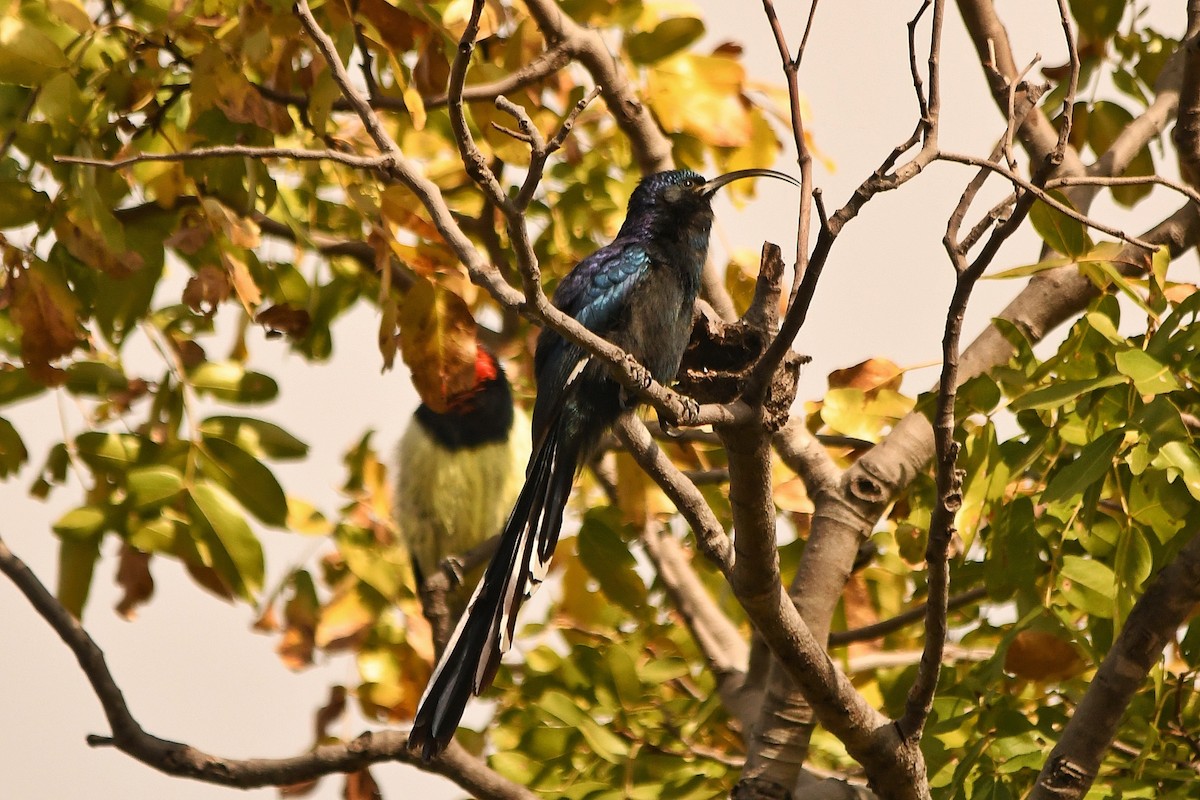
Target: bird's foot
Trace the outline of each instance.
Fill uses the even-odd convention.
[[[667,436],[673,438],[677,436],[680,429],[686,427],[694,427],[698,425],[700,420],[700,404],[694,399],[684,395],[676,395],[678,407],[674,409],[674,418],[669,421],[661,421],[661,427]]]
[[[645,390],[649,388],[653,382],[653,378],[649,371],[639,362],[632,355],[626,354],[624,360],[626,369],[635,383],[639,386],[641,390]]]
[[[464,566],[461,560],[456,556],[448,556],[441,561],[441,569],[447,576],[451,584],[451,588],[456,588],[462,586],[465,581],[464,572],[465,574]]]

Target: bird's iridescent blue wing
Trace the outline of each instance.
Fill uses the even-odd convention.
[[[618,239],[580,262],[561,282],[553,297],[553,304],[602,337],[619,324],[625,315],[631,296],[651,268],[651,256],[642,243]],[[551,329],[545,328],[540,336],[535,367],[539,389],[534,411],[535,439],[557,414],[573,382],[589,361],[585,351],[564,339]]]

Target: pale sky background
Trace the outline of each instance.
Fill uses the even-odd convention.
[[[120,596],[112,582],[117,541],[111,539],[100,562],[83,622],[103,650],[136,718],[153,734],[227,757],[281,757],[303,752],[312,742],[312,716],[333,682],[355,683],[354,664],[345,658],[294,675],[275,656],[276,639],[251,633],[251,609],[227,605],[196,587],[176,563],[155,559],[156,596],[131,624],[111,611]],[[972,173],[964,167],[937,164],[899,192],[877,197],[840,236],[796,348],[814,357],[801,381],[800,400],[820,397],[827,372],[879,355],[908,366],[936,361],[952,273],[940,243],[947,217]],[[109,733],[98,702],[70,653],[10,583],[0,578],[0,795],[9,800],[53,798],[215,800],[236,796],[259,799],[276,797],[273,788],[247,792],[165,776],[111,749],[89,749],[84,736]],[[894,0],[841,0],[822,4],[801,74],[817,146],[837,167],[832,173],[818,164],[815,177],[832,212],[912,129],[916,111],[907,65],[905,24],[919,3]],[[374,311],[363,308],[335,328],[335,356],[328,364],[309,364],[276,342],[251,342],[260,366],[279,380],[282,400],[260,411],[313,446],[304,466],[275,465],[286,488],[331,510],[340,502],[335,489],[344,476],[341,452],[368,428],[376,429],[375,445],[389,453],[416,402],[403,368],[380,376]],[[55,583],[57,543],[49,524],[80,500],[78,481],[56,491],[46,505],[26,494],[49,443],[80,430],[81,416],[65,394],[2,410],[24,436],[34,464],[0,487],[1,535],[51,588]],[[953,3],[947,13],[943,54],[944,101],[942,143],[946,149],[986,156],[1003,127]],[[764,237],[780,243],[790,261],[796,211],[790,190],[765,181],[758,200],[741,213],[720,204],[713,255],[722,263],[728,246],[758,249]],[[774,44],[758,3],[699,1],[708,29],[707,44],[739,40],[752,78],[783,84]],[[1016,61],[1023,64],[1040,52],[1052,66],[1066,61],[1054,0],[998,0],[999,10],[1010,26]],[[464,796],[457,786],[401,765],[383,764],[372,768],[386,798]],[[1158,189],[1131,214],[1098,200],[1093,215],[1136,232],[1179,206],[1179,198]],[[969,341],[1021,286],[1015,281],[981,283],[969,312],[964,341]],[[311,550],[313,540],[277,532],[266,532],[268,587]],[[1184,3],[1153,0],[1149,12],[1156,29],[1177,37],[1184,29]],[[996,269],[1036,261],[1039,242],[1026,230],[1003,248]],[[808,3],[776,0],[790,40],[799,43]],[[1197,280],[1195,256],[1171,266],[1177,280]],[[937,378],[929,368],[910,374],[909,390],[921,390]],[[340,798],[341,779],[327,778],[313,798]],[[353,737],[367,726],[355,719],[340,731]],[[788,151],[776,166],[795,174],[794,158]]]

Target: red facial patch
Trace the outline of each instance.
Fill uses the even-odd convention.
[[[475,371],[476,387],[495,380],[498,376],[498,367],[494,358],[487,350],[482,347],[478,347],[476,356]]]

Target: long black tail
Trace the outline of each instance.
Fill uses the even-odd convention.
[[[407,746],[413,750],[420,749],[423,760],[432,759],[448,745],[456,730],[468,700],[490,686],[503,655],[512,645],[518,610],[526,598],[544,578],[559,535],[563,514],[572,486],[582,442],[572,436],[562,436],[561,425],[552,425],[529,463],[526,480],[503,531],[498,547],[439,661],[421,698]]]

